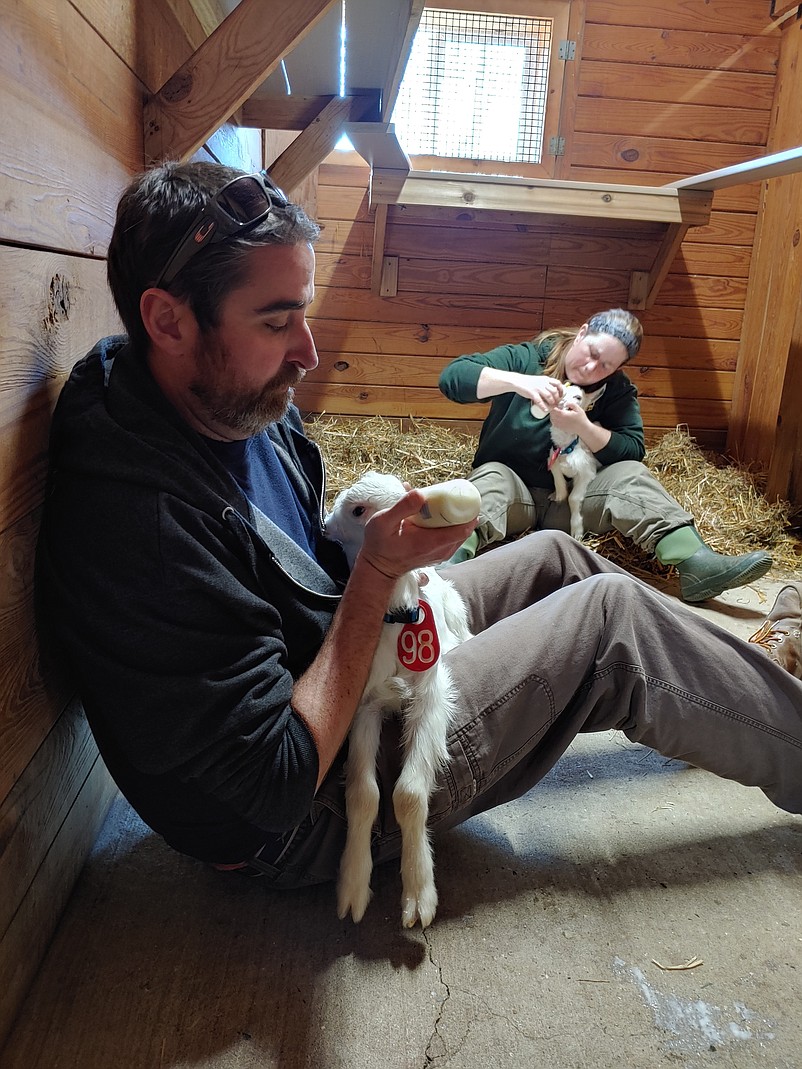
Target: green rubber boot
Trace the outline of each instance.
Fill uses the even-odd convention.
[[[716,553],[705,544],[693,527],[687,526],[671,532],[660,540],[655,547],[655,555],[661,563],[675,565],[680,579],[680,593],[683,600],[690,603],[700,602],[717,596],[726,590],[747,584],[765,575],[773,565],[772,557],[765,551],[760,550],[740,555],[727,555]]]
[[[449,559],[446,563],[451,564],[457,564],[474,558],[479,547],[479,537],[476,531],[474,531]]]

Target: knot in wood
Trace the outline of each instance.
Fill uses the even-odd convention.
[[[177,72],[164,86],[159,94],[165,102],[172,103],[178,102],[186,98],[190,94],[193,84],[193,79],[191,74],[187,72]]]
[[[49,287],[47,316],[44,322],[45,327],[54,326],[61,322],[69,319],[71,300],[69,281],[56,272],[51,278]]]

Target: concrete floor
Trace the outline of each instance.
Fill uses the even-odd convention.
[[[432,1066],[453,1069],[649,1069],[661,1067],[802,1068],[802,819],[777,811],[759,791],[734,785],[630,743],[616,732],[579,738],[551,774],[525,798],[469,822],[436,840],[440,910],[430,930],[401,930],[397,865],[386,866],[374,876],[375,897],[361,926],[337,920],[332,886],[277,895],[254,882],[230,880],[173,854],[120,801],[109,816],[1,1062],[3,1069],[257,1069],[421,1069]],[[745,638],[755,630],[781,583],[766,579],[698,609]],[[695,958],[699,967],[672,970]]]

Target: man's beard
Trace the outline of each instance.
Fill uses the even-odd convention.
[[[286,365],[260,390],[247,390],[236,384],[231,372],[234,362],[227,351],[210,334],[199,340],[195,356],[196,378],[190,387],[191,391],[201,402],[211,425],[228,429],[249,437],[259,433],[272,423],[283,417],[294,397],[294,386],[300,382],[306,372],[296,365]]]

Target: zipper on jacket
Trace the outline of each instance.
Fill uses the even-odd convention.
[[[238,523],[244,530],[247,536],[249,558],[254,572],[258,572],[258,564],[254,544],[256,539],[263,546],[270,562],[298,589],[321,599],[339,604],[342,594],[327,594],[309,587],[305,585],[294,577],[284,566],[267,543],[252,524],[231,505],[227,505],[223,510],[222,515],[223,521],[233,526]],[[322,567],[318,565],[324,573],[328,575]],[[331,583],[335,581],[329,577]]]

